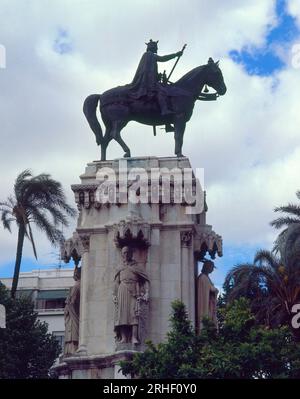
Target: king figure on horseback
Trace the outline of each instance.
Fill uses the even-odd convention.
[[[124,157],[131,157],[131,152],[121,136],[121,131],[131,120],[154,127],[154,135],[156,126],[166,126],[166,131],[174,131],[175,147],[175,153],[178,157],[182,157],[183,137],[186,125],[192,116],[195,100],[216,100],[218,96],[226,94],[226,87],[218,62],[214,62],[210,57],[208,63],[197,67],[186,73],[182,78],[171,84],[169,79],[185,47],[180,52],[162,56],[157,55],[157,42],[150,40],[147,44],[147,50],[142,56],[134,77],[131,83],[123,86],[118,86],[108,90],[101,94],[93,94],[87,97],[84,103],[83,111],[90,126],[95,135],[97,144],[101,146],[101,160],[106,160],[106,150],[111,140],[116,140],[125,152]],[[157,63],[168,61],[177,58],[172,70],[167,79],[163,74],[163,80],[158,72]],[[103,132],[96,113],[98,104],[102,120],[105,126],[105,134]],[[212,87],[217,93],[207,94],[207,90],[201,92],[206,85]]]
[[[129,89],[129,96],[135,99],[139,99],[143,97],[154,97],[157,99],[160,109],[162,115],[172,114],[173,111],[168,103],[168,91],[166,85],[160,82],[160,75],[158,72],[157,62],[166,62],[182,55],[183,51],[163,56],[157,55],[158,45],[157,46],[158,41],[154,41],[150,40],[147,44],[147,51],[143,54],[132,82],[128,87]]]

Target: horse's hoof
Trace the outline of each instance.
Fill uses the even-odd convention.
[[[131,156],[130,152],[126,152],[123,157],[126,158],[130,158]]]
[[[176,154],[177,156],[178,157],[186,157],[181,153]]]

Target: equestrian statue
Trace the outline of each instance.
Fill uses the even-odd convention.
[[[124,157],[131,157],[131,151],[121,137],[121,130],[131,121],[153,126],[154,135],[156,135],[156,126],[165,125],[166,132],[174,132],[175,144],[175,153],[178,157],[182,157],[183,137],[186,125],[192,116],[195,100],[216,100],[218,96],[224,95],[227,89],[218,62],[214,62],[211,57],[207,64],[194,68],[177,81],[173,83],[170,82],[170,77],[186,46],[180,52],[162,56],[157,55],[158,41],[150,40],[147,44],[147,51],[143,54],[132,82],[126,85],[113,88],[101,94],[94,94],[87,97],[84,103],[83,111],[90,126],[95,135],[97,144],[101,146],[101,160],[106,160],[106,151],[109,143],[113,138],[117,141],[125,152]],[[165,71],[162,75],[158,71],[157,62],[165,62],[175,58],[176,62],[167,78]],[[105,126],[104,135],[96,114],[98,103],[102,120]],[[212,87],[217,93],[208,93],[207,86]]]

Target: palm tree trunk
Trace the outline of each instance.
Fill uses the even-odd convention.
[[[14,272],[13,280],[12,284],[11,295],[12,298],[15,298],[15,296],[18,284],[20,270],[22,255],[23,246],[25,234],[25,227],[23,223],[22,222],[19,226],[18,235],[18,239],[16,257]]]

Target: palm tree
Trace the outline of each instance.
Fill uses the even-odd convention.
[[[294,233],[292,225],[287,229],[285,245],[281,247],[279,256],[267,250],[261,250],[256,253],[253,264],[240,264],[236,266],[227,274],[224,286],[227,287],[227,298],[229,302],[243,296],[250,299],[251,307],[259,322],[271,327],[282,325],[289,325],[292,317],[291,310],[293,305],[300,302],[300,250],[299,243],[292,237]]]
[[[288,205],[284,206],[277,207],[273,210],[276,212],[280,212],[288,214],[286,216],[282,216],[278,218],[271,222],[271,225],[278,229],[283,227],[285,226],[287,227],[291,225],[291,224],[300,223],[300,205],[289,203]],[[297,191],[296,194],[297,197],[300,201],[300,191]]]
[[[300,205],[289,203],[288,205],[284,206],[277,207],[273,210],[284,214],[284,216],[281,216],[271,222],[270,224],[277,229],[285,228],[279,235],[276,240],[273,251],[277,254],[280,250],[280,246],[284,245],[286,237],[287,230],[289,226],[295,226],[294,234],[293,235],[295,239],[300,236]],[[296,194],[297,197],[300,201],[300,191],[297,191]],[[297,228],[297,234],[295,233]]]
[[[63,238],[62,233],[57,226],[68,226],[68,221],[67,216],[75,217],[76,211],[67,204],[65,195],[63,191],[60,183],[52,179],[49,174],[41,174],[37,176],[33,176],[29,170],[25,170],[17,176],[14,186],[14,194],[8,197],[6,201],[0,203],[1,218],[4,228],[11,232],[11,223],[16,222],[18,229],[18,235],[16,256],[11,295],[14,299],[17,288],[20,270],[24,239],[26,236],[32,245],[34,255],[37,260],[36,247],[32,232],[31,225],[35,225],[39,229],[44,232],[52,244],[58,244]]]

